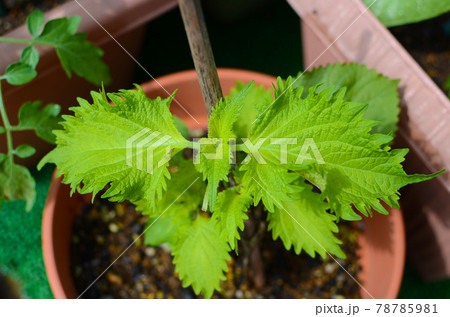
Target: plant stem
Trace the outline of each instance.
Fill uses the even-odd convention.
[[[46,42],[45,41],[41,41],[34,39],[22,39],[16,38],[0,37],[0,42],[13,43],[17,44],[34,45],[50,46],[55,47],[55,44]]]
[[[201,6],[200,0],[178,0],[179,5],[189,43],[192,56],[197,73],[206,109],[209,117],[213,108],[219,101],[223,97],[212,50]]]
[[[29,45],[33,44],[33,39],[20,39],[14,38],[0,37],[0,42],[14,43],[19,44],[25,44]]]
[[[262,258],[260,248],[260,244],[266,229],[266,225],[262,217],[262,205],[260,204],[253,209],[253,213],[249,213],[249,218],[246,222],[245,231],[241,241],[244,255],[243,266],[243,273],[246,278],[251,281],[254,286],[258,289],[261,289],[265,284],[265,276],[262,262]]]
[[[4,104],[3,99],[1,88],[1,80],[0,83],[0,112],[4,126],[7,140],[7,151],[8,149],[7,155],[12,164],[13,156],[13,151],[14,151],[11,132],[12,130],[11,125],[8,118]]]
[[[243,151],[248,150],[248,146],[244,144],[237,144],[236,146],[236,150],[239,151]]]

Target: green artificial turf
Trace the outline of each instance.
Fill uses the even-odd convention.
[[[50,182],[54,169],[53,165],[47,165],[40,171],[33,170],[32,173],[36,180],[37,197],[35,205],[29,213],[25,212],[24,209],[25,204],[22,200],[8,203],[3,202],[0,211],[0,272],[7,276],[19,285],[23,297],[30,298],[52,298],[52,294],[48,283],[43,261],[41,242],[41,225],[43,208],[45,204]]]

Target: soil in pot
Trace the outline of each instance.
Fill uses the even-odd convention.
[[[59,5],[71,0],[26,0],[28,1],[20,0],[0,0],[0,6],[3,12],[4,16],[0,16],[0,35],[4,34],[12,30],[25,23],[27,16],[36,9],[38,9],[44,12],[48,11]]]
[[[442,90],[446,91],[444,84],[447,78],[450,74],[450,12],[437,18],[422,22],[408,25],[391,28],[390,30],[397,39],[408,51]]]
[[[74,222],[73,229],[74,234],[71,245],[71,270],[77,292],[81,294],[134,240],[138,239],[134,245],[118,259],[96,283],[83,294],[83,298],[202,298],[194,294],[191,288],[182,288],[181,283],[175,274],[170,253],[165,247],[150,247],[144,245],[144,237],[138,238],[143,231],[146,219],[129,203],[115,204],[97,198],[93,205],[87,205]],[[226,280],[222,285],[222,293],[215,292],[214,298],[360,298],[360,289],[353,279],[329,256],[323,261],[318,255],[314,260],[304,253],[298,256],[292,250],[288,253],[280,240],[273,241],[270,232],[265,231],[262,241],[262,255],[266,281],[264,287],[257,289],[243,275],[244,266],[242,253],[238,258],[233,254],[230,262]],[[339,237],[343,242],[343,251],[348,257],[344,260],[338,259],[339,263],[353,276],[357,276],[360,269],[356,254],[358,229],[344,222],[339,224],[340,231]],[[243,250],[241,245],[239,251]]]

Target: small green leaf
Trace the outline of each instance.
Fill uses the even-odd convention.
[[[240,139],[243,138],[247,138],[250,133],[252,125],[256,118],[258,113],[257,109],[273,103],[272,93],[272,89],[264,89],[263,85],[253,87],[243,100],[243,107],[240,113],[239,117],[234,124],[233,129],[234,133],[236,134],[236,138]],[[228,97],[226,98],[234,98],[246,87],[243,83],[238,81],[236,84],[236,88],[232,88]]]
[[[338,232],[338,228],[335,222],[337,217],[327,212],[329,208],[328,204],[322,199],[321,195],[312,191],[312,186],[304,184],[305,188],[298,196],[298,199],[290,202],[280,202],[282,206],[276,208],[276,212],[268,214],[269,228],[267,229],[272,230],[272,235],[274,240],[280,237],[286,249],[290,250],[293,245],[296,254],[300,254],[303,248],[310,257],[315,257],[316,252],[324,259],[327,252],[345,259],[345,255],[339,246],[342,242],[332,234]],[[264,190],[270,190],[268,187]]]
[[[175,269],[183,283],[183,287],[189,287],[191,284],[197,296],[201,291],[206,299],[212,297],[214,290],[220,290],[220,281],[226,279],[224,274],[228,269],[226,261],[230,260],[229,249],[227,242],[219,238],[220,233],[217,229],[215,222],[210,218],[206,218],[198,216],[191,226],[187,227],[183,232],[175,246],[173,252]]]
[[[21,85],[29,82],[35,78],[37,74],[36,70],[29,65],[21,62],[17,62],[12,64],[8,66],[5,73],[2,78],[7,80],[8,83],[12,85]]]
[[[237,249],[237,240],[240,240],[239,230],[244,231],[244,220],[248,219],[246,212],[251,202],[251,197],[247,194],[238,193],[235,187],[232,188],[229,188],[219,193],[217,197],[216,208],[212,217],[216,222],[217,227],[220,234],[220,238],[228,243],[233,251]]]
[[[31,156],[35,154],[36,153],[36,149],[35,148],[31,146],[26,144],[21,144],[23,145],[19,145],[14,151],[14,154],[21,158],[26,158]]]
[[[378,73],[373,69],[368,69],[366,65],[360,65],[355,63],[347,64],[337,64],[317,68],[305,73],[297,78],[294,83],[294,87],[304,86],[304,98],[308,93],[309,89],[321,83],[324,84],[315,90],[317,93],[329,86],[334,86],[335,92],[343,87],[347,88],[344,101],[363,103],[368,105],[363,118],[379,121],[378,125],[374,126],[371,132],[374,133],[393,134],[397,129],[398,118],[400,110],[399,104],[400,100],[398,90],[399,80],[393,80]]]
[[[54,46],[62,66],[69,78],[72,76],[72,71],[89,81],[97,85],[105,84],[109,84],[111,80],[108,68],[102,61],[103,51],[91,43],[86,40],[87,34],[83,33],[75,33],[81,20],[78,16],[67,18],[62,18],[49,21],[45,26],[40,36],[35,38],[35,42],[39,44]]]
[[[35,181],[26,167],[15,164],[10,159],[3,159],[0,164],[0,198],[6,201],[26,200],[26,211],[30,211],[34,204],[36,196],[35,185]]]
[[[19,123],[16,128],[20,130],[32,129],[41,138],[51,143],[54,143],[56,138],[52,131],[61,128],[60,122],[61,118],[59,114],[61,107],[56,104],[47,104],[44,108],[40,109],[42,102],[38,101],[33,102],[27,102],[23,104],[19,111],[18,118],[19,116]]]
[[[39,61],[39,53],[37,49],[32,46],[28,46],[22,51],[21,58],[21,62],[27,64],[33,68],[34,69],[35,69]]]
[[[244,172],[242,183],[247,193],[251,194],[253,198],[254,207],[262,200],[265,207],[269,212],[274,212],[274,208],[279,202],[292,200],[291,195],[302,190],[302,189],[292,183],[299,178],[299,174],[290,172],[284,165],[277,165],[269,163],[265,164],[260,164],[253,159],[249,163],[241,165],[240,170]],[[270,194],[261,187],[263,185],[270,189]]]
[[[192,223],[194,211],[198,210],[202,202],[202,198],[206,186],[201,180],[201,175],[194,167],[191,160],[181,160],[178,165],[173,165],[169,168],[175,172],[171,172],[171,177],[167,184],[167,190],[164,194],[161,200],[156,203],[153,209],[149,210],[144,210],[143,215],[150,215],[147,224],[145,232],[145,243],[149,245],[159,245],[163,243],[168,243],[172,246],[177,240],[183,228]],[[139,203],[136,209],[141,210]]]
[[[167,184],[167,189],[163,196],[160,198],[152,208],[148,209],[138,203],[137,209],[142,211],[144,215],[148,215],[152,217],[157,217],[165,210],[171,206],[183,205],[186,209],[193,210],[198,209],[202,202],[202,196],[204,193],[206,186],[204,182],[196,178],[201,178],[201,174],[195,169],[191,159],[187,160],[183,158],[178,161],[176,165],[171,165],[169,168],[171,172],[170,179]]]
[[[254,85],[254,81],[252,81],[233,98],[227,98],[219,102],[214,108],[211,114],[209,122],[209,129],[208,133],[209,141],[218,141],[214,144],[207,144],[201,147],[200,152],[200,162],[196,166],[203,175],[205,180],[208,179],[207,191],[205,195],[203,209],[206,210],[208,205],[211,211],[214,211],[214,207],[218,188],[220,181],[226,181],[231,167],[230,160],[232,154],[229,149],[229,139],[235,136],[232,130],[235,122],[238,118],[241,110],[244,104],[243,101],[245,97],[251,90]],[[211,158],[212,153],[215,157]]]
[[[390,27],[423,21],[440,15],[450,11],[450,1],[446,0],[363,0],[366,5],[370,7],[371,10],[385,26]]]
[[[184,138],[188,139],[189,137],[189,130],[186,124],[179,118],[175,116],[173,116],[177,129]]]
[[[46,41],[56,43],[63,40],[63,36],[64,37],[75,34],[81,21],[81,16],[74,16],[67,18],[65,17],[51,20],[46,23],[42,32],[39,37],[38,36],[39,41]]]
[[[43,13],[39,10],[34,10],[27,18],[27,23],[28,29],[31,35],[36,38],[39,34],[41,30],[44,23],[45,18]]]
[[[147,221],[145,228],[144,241],[146,245],[157,246],[168,242],[170,247],[176,242],[180,233],[180,229],[189,225],[192,221],[192,211],[179,206],[175,206],[170,208],[166,212],[159,217],[150,217]]]
[[[6,131],[4,127],[0,126],[0,134],[2,134]]]

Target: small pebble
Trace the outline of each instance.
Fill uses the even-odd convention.
[[[171,253],[171,249],[169,248],[169,244],[167,243],[163,243],[165,244],[161,244],[159,247],[166,252],[170,254]]]
[[[108,221],[110,221],[116,217],[116,212],[114,211],[110,211],[107,213],[107,217]]]
[[[325,272],[329,274],[333,273],[335,271],[336,267],[336,266],[330,263],[326,265],[325,268]]]
[[[190,133],[193,138],[199,138],[203,136],[204,136],[204,131],[199,129],[193,129],[189,131],[191,132]]]
[[[108,225],[110,231],[114,233],[117,233],[119,229],[117,225],[114,223],[110,223],[109,226]]]
[[[145,255],[149,257],[153,257],[156,253],[156,250],[152,247],[149,247],[145,248]]]
[[[336,280],[337,283],[341,283],[341,284],[345,281],[346,277],[346,276],[342,274],[338,274],[340,275],[337,275]]]
[[[138,293],[143,293],[144,291],[144,284],[143,286],[142,282],[137,282],[135,287],[136,289],[136,291],[140,292]],[[140,298],[146,298],[144,297],[146,296],[142,297]]]
[[[110,272],[108,272],[106,276],[109,282],[116,285],[121,285],[123,281],[122,282],[122,278],[118,275]]]
[[[244,294],[242,290],[237,290],[235,293],[236,298],[241,299],[243,298]]]

